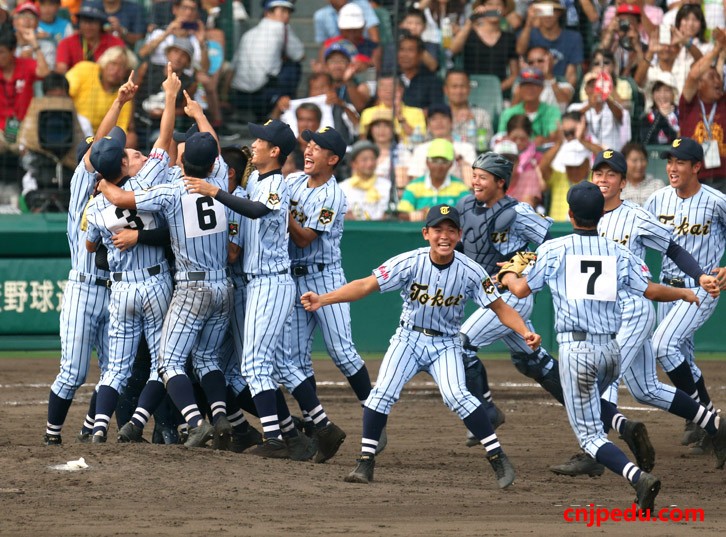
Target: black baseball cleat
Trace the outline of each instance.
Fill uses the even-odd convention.
[[[212,449],[229,450],[233,428],[225,415],[221,415],[217,420],[213,427],[214,427],[214,436],[212,442]]]
[[[244,432],[239,432],[233,431],[229,448],[231,452],[240,453],[251,447],[255,446],[263,442],[262,434],[256,429],[250,425]]]
[[[289,458],[289,453],[287,445],[283,440],[276,438],[264,439],[264,442],[248,450],[247,453],[265,458],[269,458],[284,459]]]
[[[371,455],[363,455],[357,460],[357,465],[355,469],[347,475],[344,479],[345,482],[353,483],[368,484],[373,481],[375,464],[375,457]]]
[[[317,446],[314,440],[302,433],[298,432],[296,436],[284,439],[287,446],[290,459],[298,461],[308,461],[317,453]]]
[[[43,440],[44,445],[49,446],[55,446],[62,445],[62,439],[61,435],[53,435],[45,433]]]
[[[318,450],[313,461],[319,463],[323,463],[334,456],[346,438],[346,433],[331,421],[322,428],[316,429],[313,439],[316,440]]]
[[[710,439],[717,460],[716,467],[718,469],[723,469],[726,462],[726,417],[721,416],[719,427],[715,436]]]
[[[655,451],[649,439],[646,427],[642,422],[628,420],[625,423],[621,437],[625,441],[636,458],[637,466],[643,471],[648,472],[652,471],[655,463]]]
[[[686,419],[684,431],[681,441],[681,445],[689,445],[698,442],[701,437],[700,428],[696,423]]]
[[[117,440],[118,443],[136,443],[143,442],[143,428],[136,426],[133,422],[129,421],[121,427],[118,433]]]
[[[388,442],[386,429],[385,427],[381,430],[381,434],[379,438],[378,444],[376,448],[375,454],[378,455],[382,453],[386,447]]]
[[[92,442],[93,444],[97,444],[106,443],[107,439],[107,438],[106,434],[93,434],[92,437]]]
[[[635,501],[639,509],[643,511],[648,510],[652,513],[654,510],[654,501],[659,492],[661,485],[661,483],[659,479],[653,475],[642,471],[640,477],[637,483],[631,485],[636,491],[636,499]]]
[[[76,442],[78,443],[87,444],[92,442],[92,433],[90,432],[86,432],[82,431],[77,434],[76,438]]]
[[[215,434],[215,430],[213,426],[204,419],[197,427],[190,427],[188,437],[184,445],[187,447],[204,447],[208,442],[214,438]]]
[[[515,472],[513,467],[507,457],[503,452],[491,455],[487,455],[487,459],[494,470],[499,487],[502,489],[506,488],[512,484],[515,478]]]
[[[563,464],[550,466],[549,469],[554,473],[560,475],[574,476],[587,475],[590,477],[595,477],[600,476],[604,473],[605,467],[588,454],[581,451],[571,457],[569,461]]]

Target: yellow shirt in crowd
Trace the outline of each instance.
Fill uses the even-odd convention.
[[[73,66],[65,75],[69,83],[71,96],[78,113],[89,120],[95,132],[117,96],[117,91],[106,92],[101,84],[100,75],[101,67],[94,62],[84,61]],[[124,105],[121,111],[117,125],[127,132],[132,112],[132,102]]]

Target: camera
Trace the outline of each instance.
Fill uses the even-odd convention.
[[[620,21],[619,19],[619,31],[622,33],[626,33],[628,32],[630,28],[630,24],[629,20],[625,19],[621,19]]]

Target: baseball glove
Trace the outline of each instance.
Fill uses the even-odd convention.
[[[249,177],[252,172],[255,168],[252,162],[252,154],[251,149],[247,146],[241,146],[240,150],[247,160],[246,165],[241,178],[240,183],[242,188],[246,189]]]
[[[508,261],[502,265],[498,274],[497,275],[497,279],[503,286],[502,277],[507,273],[514,273],[520,276],[529,267],[533,266],[537,258],[536,253],[525,251],[523,252],[518,252]]]

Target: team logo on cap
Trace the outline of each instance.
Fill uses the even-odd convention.
[[[267,126],[271,124],[273,120],[271,119],[270,119],[263,124],[265,126]]]
[[[440,209],[440,213],[444,215],[449,214],[450,210],[450,207],[448,206],[442,206]]]
[[[333,218],[335,213],[332,209],[323,208],[320,212],[319,219],[319,223],[326,225],[333,221]]]
[[[234,236],[238,235],[239,231],[239,227],[238,223],[232,222],[230,222],[228,226],[228,232],[230,236]]]
[[[267,205],[272,207],[273,208],[278,206],[281,202],[279,195],[276,193],[270,193],[268,197]]]
[[[89,136],[85,138],[85,143],[89,144],[93,142],[94,141],[94,137],[93,136]]]
[[[328,126],[326,126],[321,128],[316,132],[319,133],[324,133],[330,130],[331,128]]]
[[[672,144],[672,147],[676,148],[680,146],[681,142],[681,139],[675,139]]]
[[[613,152],[612,150],[608,150],[603,152],[603,158],[608,159],[609,159],[613,156]]]

